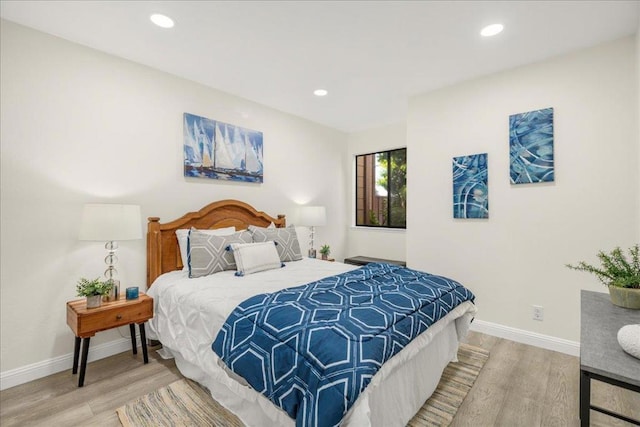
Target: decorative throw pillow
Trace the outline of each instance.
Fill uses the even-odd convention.
[[[236,266],[233,254],[230,249],[230,245],[234,243],[251,243],[252,239],[251,234],[246,231],[239,232],[228,236],[218,236],[207,234],[199,230],[194,229],[189,232],[188,247],[189,278],[201,277],[225,270],[235,270]]]
[[[301,260],[302,258],[301,250],[299,244],[296,231],[294,226],[290,226],[285,228],[277,228],[271,229],[252,226],[248,226],[248,230],[252,234],[254,242],[261,242],[272,241],[276,242],[276,248],[280,257],[280,260],[284,262]]]
[[[270,241],[266,242],[242,244],[238,243],[231,244],[231,248],[237,268],[236,276],[241,276],[267,270],[279,268],[284,266],[281,261],[277,251],[275,242]]]
[[[182,263],[183,263],[183,271],[188,271],[188,261],[187,256],[188,252],[188,238],[190,229],[179,229],[175,231],[178,241]],[[233,235],[236,231],[235,226],[209,230],[198,230],[207,234],[221,236]]]

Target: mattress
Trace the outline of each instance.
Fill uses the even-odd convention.
[[[154,298],[154,318],[149,321],[148,336],[162,342],[164,350],[170,352],[182,374],[206,386],[216,400],[233,412],[248,426],[294,426],[294,421],[265,397],[248,386],[245,381],[228,370],[211,349],[211,344],[228,316],[238,304],[253,295],[300,285],[357,268],[351,265],[306,258],[300,261],[286,263],[285,267],[242,277],[235,276],[232,270],[190,280],[185,271],[175,271],[159,276],[147,293]],[[433,325],[383,366],[344,418],[342,426],[402,426],[411,418],[436,387],[444,367],[455,358],[459,341],[467,334],[469,324],[475,312],[475,306],[468,301],[457,307],[445,317]]]

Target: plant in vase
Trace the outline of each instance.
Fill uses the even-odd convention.
[[[608,287],[612,303],[622,307],[629,308],[640,309],[640,245],[637,244],[629,249],[630,261],[626,256],[624,252],[618,247],[608,253],[601,251],[597,254],[601,264],[600,266],[594,266],[581,261],[576,265],[566,264],[567,267],[575,270],[588,272],[594,274],[604,285]]]
[[[85,296],[87,299],[87,308],[95,308],[100,307],[102,298],[105,295],[109,293],[113,285],[111,281],[102,281],[98,278],[91,280],[82,277],[78,282],[76,286],[77,296]]]
[[[330,253],[330,246],[325,244],[325,245],[322,246],[319,251],[323,260],[327,260]]]

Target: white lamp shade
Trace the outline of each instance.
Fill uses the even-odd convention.
[[[79,236],[79,240],[100,241],[112,241],[133,240],[142,238],[140,205],[104,204],[85,204],[83,211]]]
[[[301,206],[299,216],[300,225],[307,226],[324,226],[326,223],[326,210],[324,206]]]

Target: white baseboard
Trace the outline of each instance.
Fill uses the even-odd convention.
[[[537,333],[501,325],[476,319],[471,324],[470,330],[494,336],[511,340],[517,342],[567,354],[578,357],[580,353],[580,343]]]
[[[3,372],[0,372],[0,390],[3,390],[38,379],[66,370],[71,370],[73,362],[73,352],[65,355],[57,357]],[[91,344],[87,361],[90,362],[114,355],[126,351],[131,351],[131,338],[122,338],[94,346]],[[137,340],[138,345],[140,345],[140,339],[138,335]]]

